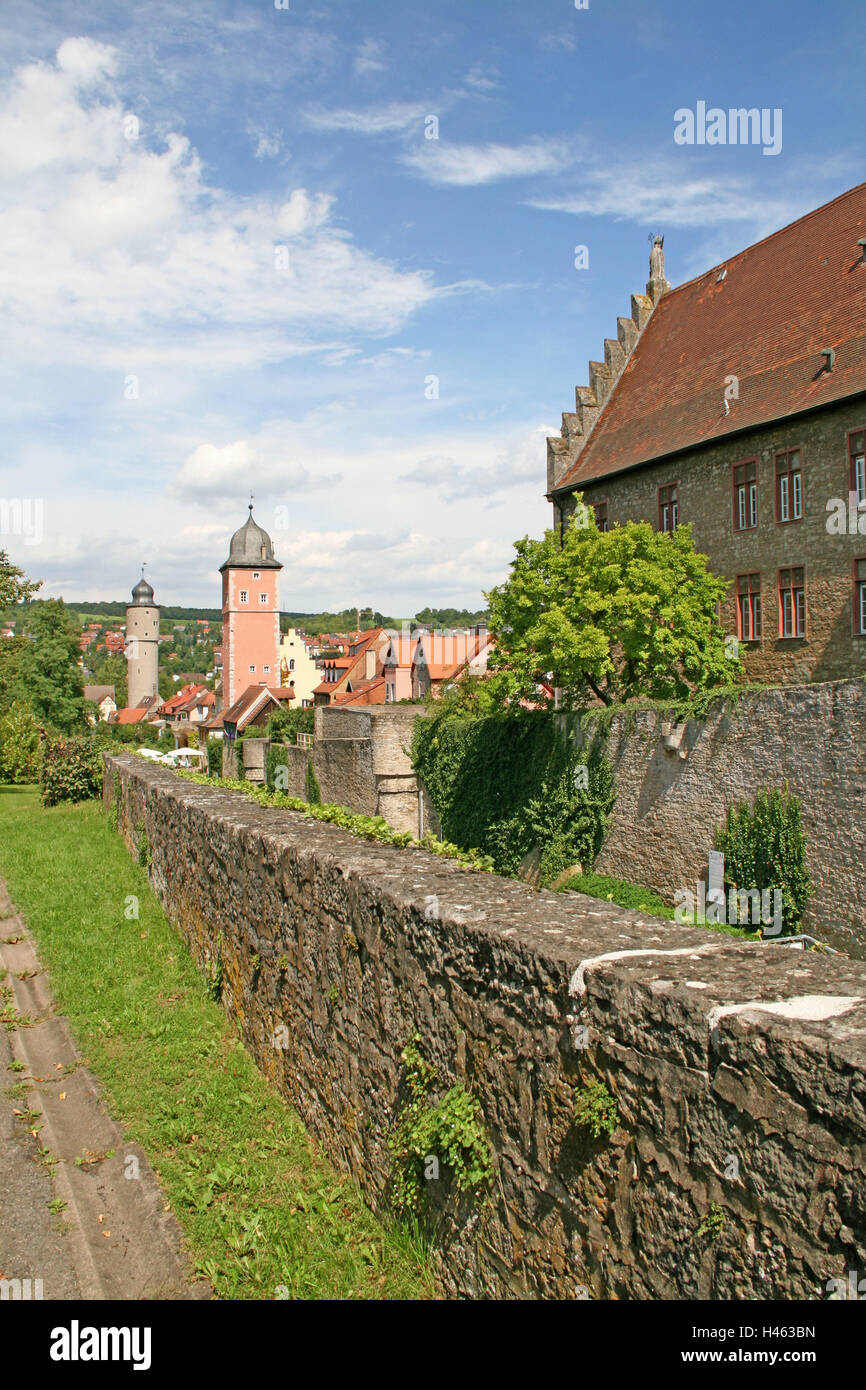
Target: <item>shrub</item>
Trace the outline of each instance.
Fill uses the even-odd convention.
[[[312,758],[308,758],[305,775],[305,791],[306,799],[309,804],[321,804],[321,791],[314,772]]]
[[[101,796],[103,776],[103,756],[90,739],[81,737],[47,742],[43,747],[40,775],[41,798],[44,805],[54,805],[62,801],[80,801]]]
[[[274,741],[282,741],[295,744],[297,732],[305,732],[312,733],[314,729],[314,718],[315,712],[313,708],[302,708],[282,709],[275,711],[268,721],[267,726],[267,736]]]
[[[206,747],[208,769],[209,775],[219,777],[222,773],[222,740],[212,737],[208,737]]]
[[[786,784],[783,790],[758,791],[752,810],[745,800],[729,807],[725,824],[716,831],[716,848],[725,854],[725,890],[779,890],[782,894],[782,930],[785,935],[799,932],[811,889],[805,854],[805,838],[802,829],[799,800],[790,793]]]
[[[17,784],[36,780],[39,764],[39,746],[40,728],[28,704],[22,701],[15,701],[0,722],[0,779]]]
[[[276,785],[277,769],[288,765],[288,745],[283,742],[271,744],[268,750],[266,766],[266,784],[269,790],[276,790],[285,791],[289,788],[285,782],[278,789]]]

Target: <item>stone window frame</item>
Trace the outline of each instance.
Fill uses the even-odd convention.
[[[662,485],[657,487],[658,530],[665,534],[673,534],[679,524],[679,480]],[[664,505],[671,506],[673,511],[673,525],[669,528],[664,528],[662,511]],[[662,493],[671,493],[674,495],[668,498],[666,504],[662,502]]]
[[[761,643],[763,639],[763,620],[762,577],[760,571],[747,571],[735,575],[735,597],[738,640],[749,645],[756,645]],[[742,613],[740,602],[741,595],[740,580],[746,580],[749,584],[746,594],[751,599],[753,595],[757,594],[758,601],[757,618],[757,635],[746,637],[743,632]],[[754,624],[754,611],[750,604],[750,614]],[[752,586],[751,581],[757,578],[757,587]]]
[[[852,557],[852,628],[854,636],[866,638],[866,584],[866,555]],[[862,578],[858,572],[859,565],[863,566]]]
[[[807,635],[807,617],[805,565],[793,563],[779,568],[777,572],[777,581],[779,624],[779,641],[794,641],[804,639]],[[801,630],[789,633],[784,633],[784,607],[783,594],[789,591],[793,594],[802,592],[802,626]],[[797,571],[801,571],[803,577],[801,585],[795,585],[794,578]],[[783,589],[782,582],[782,576],[787,574],[791,576],[790,584]],[[798,604],[793,600],[793,613],[796,621],[798,613]]]
[[[759,459],[754,455],[736,460],[731,465],[732,518],[733,532],[738,533],[757,530],[760,522],[760,512],[758,478],[759,472]],[[755,472],[754,482],[755,490],[755,520],[752,524],[747,520],[745,525],[740,526],[739,521],[737,469],[754,464]],[[750,482],[746,477],[745,482]]]
[[[248,600],[248,590],[239,590],[239,602],[246,604]]]
[[[774,451],[774,492],[775,520],[777,525],[786,525],[802,521],[805,515],[803,477],[803,446],[799,444]],[[795,472],[799,477],[799,495],[800,511],[798,516],[793,515],[793,486],[789,486],[789,510],[792,514],[785,518],[781,517],[781,494],[780,479],[785,478],[792,479]],[[799,455],[799,467],[794,471],[790,466],[790,456],[795,453]],[[788,467],[780,473],[779,466],[780,459],[788,459]]]
[[[269,601],[269,597],[267,593],[260,592],[260,604],[267,604]]]
[[[866,446],[866,425],[847,431],[846,440],[846,450],[848,462],[848,471],[849,493],[859,494],[859,490],[856,485],[855,459],[861,455],[854,453],[852,441],[855,435],[864,435],[864,446]],[[866,447],[864,447],[864,465],[863,470],[864,488],[863,497],[857,496],[856,506],[859,511],[861,505],[866,509]]]
[[[597,530],[604,533],[608,531],[609,527],[608,508],[608,498],[605,496],[592,503],[593,510],[595,514],[595,521]],[[603,509],[603,514],[601,518],[599,516],[599,509]]]

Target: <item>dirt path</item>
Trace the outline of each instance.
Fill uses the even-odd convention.
[[[0,1027],[0,1280],[31,1280],[30,1296],[51,1299],[193,1299],[210,1297],[209,1285],[196,1280],[182,1247],[181,1232],[141,1148],[125,1140],[121,1127],[109,1115],[94,1077],[86,1070],[65,1018],[56,1012],[51,991],[28,930],[10,902],[4,881],[0,878],[0,1016],[37,1020],[30,1026]],[[17,1286],[0,1287],[0,1297],[18,1296]]]

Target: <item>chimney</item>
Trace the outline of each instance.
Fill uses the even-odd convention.
[[[665,277],[665,267],[663,247],[664,237],[655,234],[650,255],[650,278],[646,285],[646,293],[655,306],[663,295],[671,289],[670,283]]]

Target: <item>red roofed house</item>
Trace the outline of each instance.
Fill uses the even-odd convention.
[[[600,530],[628,520],[647,520],[663,532],[691,522],[696,549],[708,555],[712,569],[732,582],[720,614],[728,632],[738,638],[746,672],[751,679],[797,683],[848,677],[866,671],[866,184],[862,184],[674,290],[665,278],[662,238],[655,238],[645,295],[631,296],[632,317],[618,319],[617,337],[605,340],[604,361],[589,363],[589,386],[576,388],[576,412],[564,414],[561,436],[548,441],[548,494],[560,530],[575,512],[579,494],[593,509]]]
[[[419,642],[406,637],[392,637],[383,656],[383,674],[386,685],[385,701],[390,703],[412,698],[412,664]]]
[[[429,691],[437,699],[447,686],[456,682],[466,670],[474,674],[485,672],[492,639],[485,629],[479,628],[472,631],[449,636],[438,633],[427,633],[419,639],[412,663],[412,698],[424,697]]]
[[[355,635],[357,639],[351,644],[347,656],[326,659],[320,662],[323,679],[313,690],[313,698],[316,705],[337,703],[338,697],[357,692],[360,684],[372,681],[381,674],[381,659],[389,640],[380,626]],[[384,702],[384,682],[381,700],[371,701],[376,703]]]

